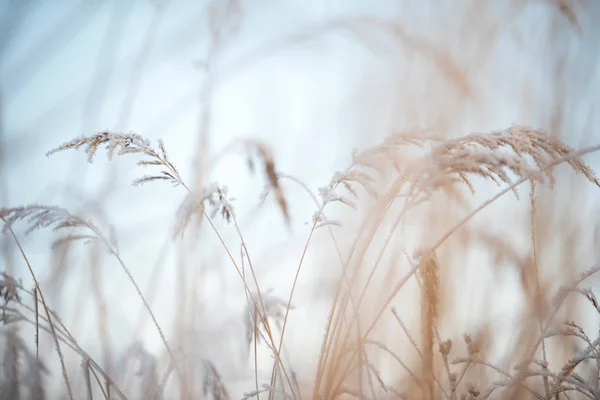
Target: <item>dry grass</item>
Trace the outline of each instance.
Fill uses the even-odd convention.
[[[567,297],[581,295],[600,313],[594,292],[579,285],[600,269],[597,265],[572,282],[566,282],[549,301],[544,300],[540,281],[539,248],[532,234],[533,260],[536,279],[534,294],[528,297],[527,319],[540,321],[537,327],[523,325],[520,353],[516,351],[499,365],[488,359],[493,333],[485,330],[474,336],[464,334],[466,353],[443,335],[455,335],[443,320],[453,311],[442,305],[445,282],[441,279],[443,266],[436,255],[472,217],[506,193],[517,193],[518,186],[531,181],[531,224],[538,213],[533,185],[554,185],[553,168],[564,163],[598,187],[594,173],[580,158],[600,148],[596,146],[578,151],[568,148],[561,141],[535,129],[516,126],[501,131],[471,134],[458,139],[442,140],[420,131],[393,135],[378,146],[354,153],[354,163],[338,174],[314,198],[318,205],[289,298],[284,301],[261,289],[225,187],[211,186],[200,193],[190,190],[169,157],[162,141],[155,150],[149,141],[138,135],[104,132],[65,143],[47,154],[84,148],[90,163],[102,145],[109,157],[130,155],[138,158],[138,166],[156,168],[157,172],[134,180],[134,185],[163,180],[184,188],[188,192],[175,224],[176,241],[194,215],[209,222],[215,236],[222,237],[213,220],[220,216],[237,231],[242,245],[241,263],[236,260],[224,241],[220,240],[245,287],[247,301],[247,346],[257,362],[257,346],[266,346],[275,358],[270,383],[260,386],[257,364],[255,388],[246,398],[267,394],[271,398],[336,398],[349,395],[361,398],[486,398],[493,395],[547,399],[578,395],[591,398],[600,396],[598,385],[600,339],[589,335],[576,322],[561,323],[555,319]],[[38,335],[50,334],[54,338],[68,398],[130,396],[98,363],[89,357],[46,301],[24,250],[22,254],[37,285],[30,291],[6,273],[1,280],[4,356],[3,392],[17,398],[44,398],[44,377],[52,366],[31,352],[40,342],[25,343],[17,332],[22,324],[34,324]],[[325,211],[337,202],[358,209],[364,197],[372,205],[347,251],[335,244],[342,269],[329,314],[315,378],[302,377],[301,385],[292,367],[282,360],[286,328],[293,301],[294,288],[315,231],[326,228],[336,244],[333,228],[342,223],[325,218]],[[203,360],[205,379],[202,390],[186,372],[185,361],[172,349],[149,304],[123,260],[115,239],[88,220],[55,206],[29,205],[0,209],[0,216],[18,246],[20,242],[11,227],[25,223],[25,235],[44,228],[58,233],[53,246],[63,246],[74,242],[99,243],[116,259],[129,278],[161,336],[170,360],[163,366],[138,343],[131,347],[127,357],[141,360],[142,398],[229,398],[228,390],[213,362]],[[489,179],[504,188],[428,245],[424,243],[391,266],[393,288],[377,288],[384,298],[375,305],[366,295],[375,288],[373,278],[385,252],[394,245],[397,226],[419,208],[425,207],[439,194],[455,198],[465,205],[474,188],[473,178]],[[395,297],[411,280],[417,281],[420,293],[420,331],[412,333],[394,307],[390,310],[418,357],[407,358],[394,350],[395,344],[378,341],[376,333],[381,317],[388,312]],[[243,148],[257,152],[265,170],[265,181],[284,215],[289,215],[284,190],[273,156],[263,143],[245,142]],[[393,380],[385,379],[374,362],[376,349],[392,356],[402,368],[393,374]],[[551,369],[551,356],[575,339],[582,343],[558,369]],[[82,375],[69,376],[62,353],[73,350],[82,358]],[[386,225],[386,220],[394,222],[380,249],[375,238]],[[83,392],[74,394],[73,381],[84,380]],[[422,151],[409,155],[402,150],[416,145]],[[248,280],[245,264],[250,268],[252,280]],[[474,374],[468,372],[478,366],[485,366]],[[501,245],[491,240],[491,251]],[[366,253],[376,252],[374,263]],[[177,377],[179,385],[168,383]]]
[[[207,162],[212,81],[232,73],[216,71],[220,54],[240,28],[241,1],[228,0],[210,8],[210,47],[201,65],[209,83],[202,91],[203,107],[193,177],[184,177],[170,158],[163,140],[155,145],[139,134],[105,131],[73,139],[48,152],[48,156],[83,150],[90,164],[103,149],[109,158],[126,156],[151,173],[135,178],[133,186],[168,183],[185,194],[182,203],[173,208],[177,217],[167,229],[183,258],[191,257],[186,245],[195,245],[204,230],[214,237],[226,259],[242,284],[246,304],[240,304],[243,358],[252,360],[252,380],[243,399],[442,399],[523,398],[550,399],[600,398],[600,335],[586,326],[600,315],[600,305],[593,290],[585,286],[600,269],[597,260],[587,260],[583,269],[574,244],[579,230],[570,237],[548,227],[555,212],[545,196],[561,185],[555,170],[561,167],[571,180],[577,175],[588,185],[600,186],[594,172],[582,158],[600,149],[600,144],[577,150],[569,147],[554,134],[526,126],[512,126],[492,132],[476,132],[453,138],[432,131],[416,129],[391,135],[378,145],[353,152],[351,164],[315,192],[299,179],[277,169],[276,155],[260,140],[239,139],[224,151],[241,150],[252,173],[259,163],[265,189],[260,200],[264,209],[270,194],[287,227],[294,219],[290,186],[299,186],[316,205],[293,277],[290,293],[283,299],[263,286],[226,185],[208,182],[212,165]],[[101,216],[50,205],[32,204],[0,208],[4,231],[18,249],[30,276],[0,275],[0,344],[0,399],[228,399],[233,396],[222,365],[235,365],[239,360],[218,361],[195,350],[198,338],[185,330],[195,318],[196,291],[186,287],[201,277],[179,268],[179,300],[172,311],[177,327],[170,333],[155,314],[158,276],[165,260],[157,259],[149,290],[143,290],[122,255],[115,232]],[[476,245],[490,258],[480,269],[496,272],[504,268],[516,272],[522,317],[508,342],[497,326],[509,322],[480,319],[467,329],[456,322],[463,312],[454,300],[469,296],[456,281],[469,278],[457,264]],[[331,257],[322,264],[338,273],[335,284],[327,293],[329,310],[322,327],[306,321],[305,328],[324,331],[317,359],[312,360],[313,370],[301,372],[287,354],[298,285],[313,246],[324,237],[329,240]],[[349,32],[370,43],[388,34],[406,48],[426,58],[462,99],[475,94],[465,70],[444,50],[390,21],[358,17],[333,22],[266,47],[266,51],[335,30]],[[102,360],[92,357],[75,331],[76,324],[64,323],[48,292],[61,292],[56,272],[67,267],[69,249],[84,244],[98,313]],[[111,311],[100,287],[103,252],[117,262],[139,299],[145,315],[138,318],[135,331],[140,334],[145,316],[150,316],[165,352],[154,355],[137,336],[119,339],[126,351],[114,351],[109,330]],[[503,197],[513,194],[528,210],[526,218],[514,221],[515,233],[523,227],[532,230],[526,242],[516,246],[490,229],[476,229],[473,222]],[[50,229],[55,269],[50,285],[44,286],[21,243],[23,236]],[[574,6],[569,1],[549,1],[577,32],[581,29]],[[490,182],[498,186],[497,193],[473,208],[477,187]],[[483,288],[491,294],[470,300],[488,305],[504,300],[495,297],[494,286]],[[239,248],[227,244],[232,233]],[[26,287],[21,280],[31,278],[34,287]],[[559,252],[561,261],[545,264]],[[62,374],[61,387],[51,384]],[[22,332],[33,328],[33,339]],[[335,220],[327,215],[341,214],[346,216]],[[550,269],[554,264],[562,264],[557,272]],[[487,33],[495,37],[497,25]]]

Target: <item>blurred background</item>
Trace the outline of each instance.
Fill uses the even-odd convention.
[[[271,148],[278,170],[297,177],[313,191],[327,185],[334,173],[350,164],[353,149],[377,144],[393,132],[421,127],[451,137],[521,124],[550,131],[575,148],[600,143],[600,3],[592,0],[416,1],[286,1],[84,0],[80,1],[0,0],[0,206],[9,207],[34,203],[59,205],[114,230],[123,257],[141,288],[153,298],[153,307],[164,329],[190,341],[195,352],[218,363],[225,381],[242,391],[252,389],[253,371],[245,355],[244,290],[218,241],[207,229],[184,244],[172,239],[172,225],[185,191],[160,182],[133,188],[132,180],[145,174],[136,157],[117,157],[110,162],[101,150],[90,165],[83,151],[45,154],[70,139],[103,131],[135,132],[156,142],[160,137],[185,181],[194,181],[200,161],[211,168],[205,178],[227,185],[262,288],[287,299],[316,205],[298,184],[285,183],[291,218],[288,227],[271,196],[259,207],[265,181],[260,172],[250,172],[243,152],[222,152],[241,138],[259,139]],[[53,306],[80,337],[80,345],[102,358],[101,333],[94,296],[99,292],[108,310],[109,342],[118,355],[138,339],[152,352],[162,352],[161,343],[150,321],[142,316],[141,303],[119,266],[106,254],[91,256],[78,245],[64,253],[50,250],[52,232],[38,231],[24,236],[24,229],[17,232]],[[328,264],[332,246],[325,239],[313,241],[302,271],[290,319],[289,350],[300,374],[310,370],[319,350],[329,290],[338,275]],[[581,269],[598,261],[597,190],[570,178],[558,187],[551,200],[559,217],[581,228]],[[514,200],[507,200],[488,210],[480,220],[511,241],[528,240],[529,233],[516,229],[512,221],[524,212]],[[1,268],[33,285],[11,238],[3,234]],[[495,301],[499,318],[506,318],[518,302],[510,278],[496,281],[501,294]],[[177,322],[182,292],[195,293],[193,311],[198,321]],[[461,280],[473,296],[482,295],[483,283],[495,278],[480,271]],[[462,304],[461,324],[474,323],[480,310],[467,296]],[[241,244],[232,227],[217,223],[236,258]],[[494,187],[483,185],[473,204],[483,201]],[[600,157],[591,154],[586,161],[598,171]],[[352,221],[356,213],[343,211],[341,215]]]

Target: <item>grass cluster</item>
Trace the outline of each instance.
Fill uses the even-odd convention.
[[[173,225],[173,240],[179,240],[191,224],[207,223],[222,245],[246,290],[246,334],[248,351],[254,350],[255,388],[248,388],[245,398],[329,399],[347,396],[362,398],[533,398],[544,399],[583,397],[599,398],[600,337],[588,333],[573,320],[559,321],[560,309],[570,296],[583,296],[597,313],[600,308],[593,291],[580,285],[600,269],[596,264],[552,293],[540,278],[540,244],[536,241],[537,187],[554,185],[554,169],[563,163],[594,185],[600,186],[593,172],[582,160],[582,156],[600,149],[598,145],[576,151],[541,131],[516,125],[500,131],[470,134],[456,139],[441,139],[424,130],[393,134],[378,146],[354,152],[352,164],[313,195],[317,207],[288,299],[281,299],[262,289],[225,187],[216,184],[197,190],[187,184],[170,158],[162,141],[155,147],[140,135],[106,132],[74,139],[47,153],[84,149],[89,162],[103,146],[109,156],[131,156],[152,172],[133,181],[135,186],[163,180],[187,192]],[[227,387],[215,365],[207,359],[199,360],[203,372],[202,385],[180,349],[175,349],[154,315],[152,307],[122,258],[115,237],[88,219],[56,206],[33,204],[0,210],[4,229],[18,247],[35,285],[29,290],[17,278],[4,273],[1,278],[3,351],[2,398],[48,398],[44,387],[51,370],[61,370],[64,383],[62,398],[183,398],[229,399]],[[130,389],[114,367],[92,359],[46,300],[46,296],[12,226],[23,224],[27,233],[47,228],[56,233],[53,249],[83,243],[104,248],[122,268],[159,334],[169,361],[162,365],[137,342],[131,346],[126,357],[140,361],[140,388]],[[448,299],[456,289],[444,278],[447,251],[458,251],[454,239],[473,217],[504,195],[512,193],[519,198],[519,186],[529,186],[532,255],[513,260],[521,274],[526,301],[524,322],[518,334],[518,346],[499,359],[491,359],[493,333],[464,334],[462,347],[447,336],[455,334]],[[314,377],[298,377],[293,365],[284,362],[285,336],[297,281],[317,230],[327,230],[342,270],[332,300]],[[441,197],[466,208],[476,179],[491,180],[501,187],[497,194],[459,218],[437,238],[425,225],[425,236],[412,248],[403,248],[387,265],[390,287],[381,287],[372,280],[391,248],[398,246],[398,234],[413,214],[425,211]],[[310,192],[297,178],[278,172],[273,156],[266,145],[256,142],[243,142],[252,165],[262,163],[268,195],[274,193],[277,205],[287,220],[290,212],[283,184],[287,180]],[[368,203],[369,208],[347,249],[339,244],[334,230],[342,222],[327,218],[326,213],[335,203],[358,209]],[[409,282],[418,283],[420,327],[412,330],[391,303]],[[385,313],[391,313],[417,357],[409,356],[394,350],[394,342],[377,340],[377,329]],[[226,244],[214,220],[223,219],[237,232],[242,251],[239,258]],[[266,347],[273,357],[272,372],[267,382],[258,373],[257,347]],[[54,366],[40,356],[40,335],[51,336],[59,360]],[[81,373],[74,375],[65,363],[65,352],[75,352],[81,359]],[[380,372],[376,361],[385,353],[397,362],[392,374]],[[35,327],[35,343],[30,343],[17,332],[24,323]],[[490,252],[511,253],[496,242],[490,242]],[[565,358],[562,353],[568,346],[577,349]],[[371,291],[376,292],[380,300],[372,300]],[[566,360],[557,365],[553,357]]]

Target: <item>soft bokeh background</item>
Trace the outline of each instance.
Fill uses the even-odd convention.
[[[204,230],[191,253],[185,253],[169,239],[175,212],[185,193],[160,182],[133,188],[129,182],[145,173],[126,157],[108,162],[101,151],[91,166],[83,153],[65,152],[46,157],[45,152],[76,136],[107,130],[140,133],[155,142],[160,137],[185,179],[194,180],[195,158],[203,133],[207,139],[202,155],[214,166],[209,178],[228,185],[263,289],[272,288],[279,297],[287,298],[315,206],[299,186],[286,184],[293,222],[287,228],[271,197],[261,209],[256,209],[264,183],[262,175],[249,173],[244,154],[232,152],[214,164],[212,159],[237,138],[259,138],[272,148],[279,170],[298,177],[315,191],[351,161],[351,149],[376,144],[393,131],[421,126],[452,136],[478,131],[501,129],[515,123],[551,130],[574,147],[600,143],[600,2],[582,0],[440,1],[240,1],[238,28],[216,53],[211,53],[210,8],[218,3],[176,0],[74,1],[4,0],[0,2],[0,204],[5,207],[33,203],[56,204],[114,225],[123,256],[142,289],[152,287],[152,272],[157,259],[166,251],[158,282],[154,307],[162,325],[171,326],[181,287],[180,264],[187,272],[187,289],[197,293],[199,326],[192,334],[198,352],[221,363],[224,379],[242,391],[251,389],[252,370],[239,361],[222,362],[222,354],[244,354],[243,289],[214,236]],[[299,371],[309,371],[319,349],[327,295],[336,273],[326,267],[331,248],[324,235],[309,251],[290,318],[289,349]],[[83,346],[98,355],[98,333],[87,252],[74,251],[60,274],[64,287],[52,300],[68,321],[75,321]],[[110,309],[112,345],[121,350],[130,346],[142,305],[117,264],[107,256],[102,258],[101,288]],[[596,200],[592,187],[575,183],[557,190],[557,204],[577,206],[568,218],[581,223],[587,235],[582,259],[594,263],[598,254],[590,251],[598,241],[595,230]],[[37,273],[48,283],[57,265],[50,252],[48,231],[20,237]],[[512,240],[527,240],[528,233],[516,233],[510,219],[523,214],[509,199],[484,215],[482,222]],[[494,315],[508,319],[518,301],[512,294],[510,277],[496,285],[500,291]],[[2,267],[31,284],[23,264],[5,236]],[[462,280],[475,297],[491,278],[480,271]],[[147,320],[141,336],[148,349],[161,352],[160,341]],[[481,312],[467,295],[459,321],[473,323],[468,316]],[[240,244],[233,230],[225,224],[218,224],[237,257]],[[600,165],[599,156],[586,159],[596,170]],[[488,186],[476,198],[485,200]]]

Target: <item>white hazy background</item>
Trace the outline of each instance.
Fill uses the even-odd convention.
[[[44,156],[47,151],[72,138],[105,130],[140,133],[155,142],[161,137],[184,179],[192,180],[202,112],[210,111],[207,155],[214,156],[237,138],[257,138],[268,144],[274,152],[278,170],[298,177],[315,191],[350,162],[352,149],[376,144],[392,132],[417,126],[437,129],[450,136],[503,128],[515,123],[545,129],[554,122],[556,107],[562,107],[563,139],[575,148],[600,142],[600,3],[593,1],[570,2],[577,18],[576,27],[560,9],[561,0],[437,1],[242,1],[239,30],[223,48],[208,77],[203,68],[210,43],[208,20],[209,2],[176,0],[78,1],[4,0],[0,2],[0,206],[7,207],[33,203],[56,204],[94,218],[97,207],[116,231],[123,257],[142,288],[148,288],[153,266],[165,242],[169,244],[153,308],[168,334],[177,301],[177,263],[184,262],[200,302],[195,351],[217,363],[234,396],[252,388],[252,367],[244,357],[243,309],[245,301],[239,279],[215,238],[207,231],[200,237],[193,259],[177,259],[177,245],[169,241],[171,225],[184,191],[160,182],[132,188],[131,181],[147,172],[135,166],[136,158],[122,157],[109,162],[101,150],[91,165],[82,151]],[[260,174],[249,174],[243,153],[231,153],[217,164],[210,178],[228,186],[262,286],[286,300],[290,289],[315,206],[299,187],[286,183],[293,221],[288,230],[271,197],[259,212],[256,208],[264,181]],[[302,379],[310,379],[322,336],[327,290],[335,276],[324,262],[315,262],[331,250],[325,235],[311,247],[300,280],[286,339],[290,357]],[[55,301],[66,322],[80,318],[80,343],[93,354],[99,354],[95,307],[91,296],[90,269],[84,253],[75,253],[63,275],[66,291]],[[142,304],[118,265],[107,256],[102,259],[102,290],[109,303],[112,341],[117,352],[129,347]],[[448,55],[463,73],[467,89],[448,77],[431,58],[388,30],[373,28],[372,21],[397,24],[409,35]],[[48,231],[25,236],[20,232],[24,247],[43,283],[53,269]],[[597,215],[597,198],[588,184],[575,191],[557,193],[564,203],[576,203],[582,214],[571,216],[589,224],[590,242],[597,240],[590,216]],[[31,286],[26,267],[10,243],[4,243],[1,269],[10,271]],[[509,201],[485,214],[484,222],[519,239],[506,216],[513,204]],[[517,300],[509,294],[512,280],[508,279],[492,314],[508,320]],[[141,341],[156,354],[164,350],[148,320]],[[231,228],[219,224],[237,257],[240,244]],[[464,324],[475,323],[467,315],[477,315],[476,302],[465,300]],[[482,271],[475,281],[464,279],[474,297],[485,275]],[[206,82],[214,82],[209,104],[200,101]],[[587,161],[598,171],[600,158],[591,155]]]

